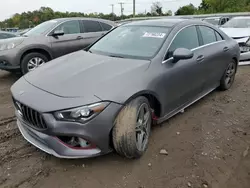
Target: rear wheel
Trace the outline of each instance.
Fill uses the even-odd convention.
[[[116,119],[115,124],[113,131],[113,141],[114,147],[118,154],[127,158],[140,158],[145,152],[147,148],[150,134],[151,131],[152,115],[151,109],[147,98],[143,97],[138,97],[130,102],[129,104],[125,106],[119,114]]]
[[[223,75],[222,80],[221,78],[219,89],[223,91],[226,90],[227,90],[233,85],[235,78],[235,77],[237,66],[236,62],[233,59],[232,62],[230,62],[228,66]]]
[[[41,66],[47,62],[48,62],[48,57],[47,57],[43,54],[36,52],[31,52],[33,53],[26,54],[23,58],[21,64],[21,70],[23,74],[25,74]]]

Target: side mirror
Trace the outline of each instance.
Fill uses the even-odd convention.
[[[52,34],[52,36],[61,36],[65,34],[63,30],[55,30]]]
[[[179,60],[190,59],[194,56],[194,54],[191,50],[183,48],[179,48],[175,50],[173,54],[173,56],[174,62],[178,62]]]

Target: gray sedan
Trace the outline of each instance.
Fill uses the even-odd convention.
[[[115,28],[86,49],[62,57],[52,61],[20,78],[11,88],[17,119],[17,125],[24,138],[35,146],[48,153],[61,158],[79,158],[92,157],[108,153],[113,150],[117,151],[120,155],[129,158],[140,158],[146,150],[151,132],[151,125],[160,123],[180,112],[215,89],[226,90],[230,88],[234,81],[240,55],[240,51],[237,42],[230,38],[215,26],[199,21],[171,19],[132,22]]]
[[[11,38],[11,39],[0,40],[0,69],[10,71],[20,71],[24,74],[33,70],[51,60],[59,57],[82,49],[86,47],[94,42],[103,35],[109,30],[116,26],[114,22],[107,20],[92,18],[61,18],[47,21],[33,28],[20,37]]]

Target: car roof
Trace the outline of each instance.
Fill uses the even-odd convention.
[[[153,26],[168,27],[173,27],[178,24],[182,22],[190,20],[191,19],[186,19],[170,18],[165,18],[163,19],[159,19],[145,20],[133,22],[126,24],[126,26],[131,25],[149,26]]]
[[[204,20],[209,19],[218,19],[223,17],[206,17],[208,18],[204,18]]]
[[[250,19],[250,16],[235,16],[237,17],[232,17],[235,19]]]
[[[63,18],[51,19],[55,21],[62,22],[72,20],[87,20],[100,21],[104,22],[111,23],[115,24],[115,22],[109,20],[98,18],[94,18],[88,17],[90,18],[82,17],[66,17],[68,18]]]

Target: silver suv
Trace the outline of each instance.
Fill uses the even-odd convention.
[[[8,71],[13,71],[20,70],[24,74],[35,69],[36,68],[53,59],[82,49],[86,47],[94,42],[112,28],[116,26],[114,22],[106,20],[101,19],[89,18],[59,18],[61,19],[56,19],[45,22],[35,27],[26,33],[21,37],[17,37],[8,39],[0,40],[0,69]]]

